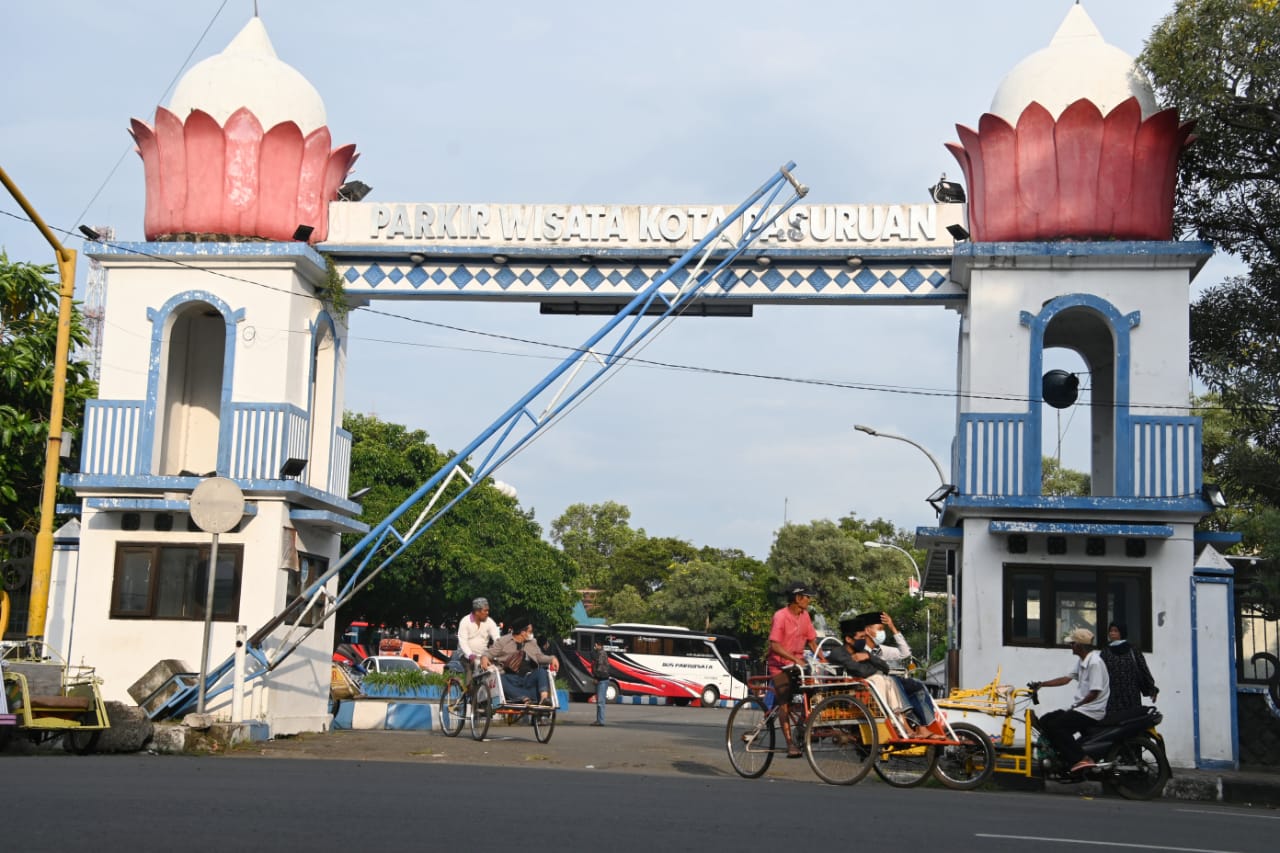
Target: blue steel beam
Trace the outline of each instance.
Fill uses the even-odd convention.
[[[371,581],[474,488],[578,402],[597,381],[627,360],[639,346],[678,315],[719,277],[722,294],[732,285],[733,277],[720,275],[808,191],[791,175],[795,163],[787,163],[596,332],[537,383],[341,557],[326,572],[247,641],[245,681],[257,679],[275,668],[330,616]],[[178,691],[150,715],[156,719],[190,712],[198,697],[198,684]],[[228,679],[236,663],[233,656],[209,670],[205,682],[206,700],[233,688]],[[765,215],[745,226],[736,243],[724,235],[727,229],[761,201]],[[325,585],[353,562],[355,567],[335,597],[328,596]],[[692,263],[692,268],[675,294],[662,294],[659,290]],[[298,624],[313,605],[323,608],[323,617],[314,628]],[[269,653],[263,644],[282,624],[289,629]],[[418,513],[402,533],[396,526],[416,508]],[[776,201],[787,186],[792,192],[782,204]]]

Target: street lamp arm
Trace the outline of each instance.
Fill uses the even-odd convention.
[[[867,425],[855,424],[854,428],[871,436],[887,438],[904,442],[923,452],[933,465],[940,481],[940,485],[947,485],[948,481],[941,465],[937,458],[926,448],[915,441],[903,436],[877,430]]]
[[[876,549],[886,548],[894,550],[906,556],[913,568],[921,593],[923,593],[923,583],[921,573],[917,562],[913,556],[906,550],[900,547],[890,543],[878,541],[869,541],[862,544],[866,547]]]

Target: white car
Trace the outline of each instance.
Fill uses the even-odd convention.
[[[369,656],[360,663],[366,672],[388,672],[398,670],[421,671],[421,667],[413,660],[405,657],[388,655]]]

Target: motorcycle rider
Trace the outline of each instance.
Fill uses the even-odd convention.
[[[1077,658],[1075,669],[1072,673],[1041,682],[1032,682],[1028,685],[1033,689],[1065,685],[1071,681],[1077,681],[1076,693],[1070,708],[1053,711],[1040,718],[1040,728],[1073,774],[1095,766],[1094,760],[1085,754],[1076,739],[1076,735],[1091,727],[1105,717],[1110,691],[1109,676],[1098,650],[1093,647],[1094,633],[1086,628],[1076,628],[1068,636],[1072,652]]]

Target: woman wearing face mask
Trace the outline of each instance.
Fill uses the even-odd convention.
[[[1101,650],[1100,655],[1110,677],[1110,696],[1106,711],[1106,717],[1123,715],[1141,706],[1141,696],[1148,696],[1154,701],[1159,693],[1141,650],[1132,647],[1127,640],[1125,626],[1112,621],[1108,630],[1109,644]]]

